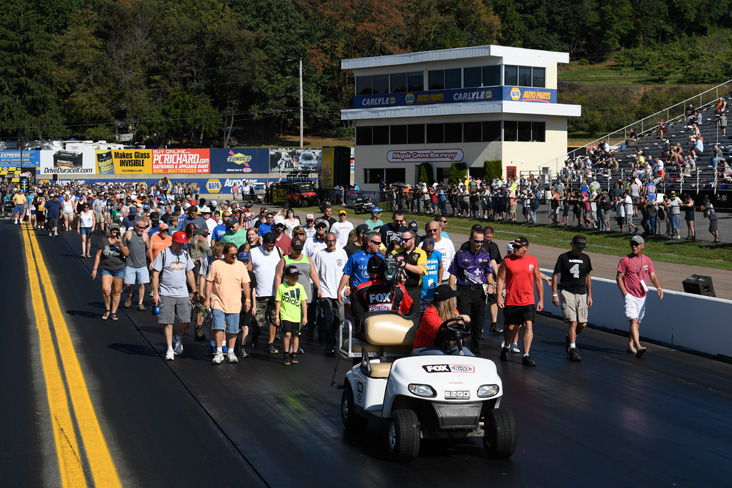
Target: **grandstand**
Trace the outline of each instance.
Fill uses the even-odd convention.
[[[572,189],[578,188],[582,181],[596,179],[603,188],[610,188],[621,179],[644,174],[636,165],[639,149],[647,160],[650,156],[655,161],[663,155],[664,176],[657,183],[660,192],[666,193],[674,190],[679,193],[688,193],[699,204],[706,195],[716,202],[717,208],[732,208],[732,171],[725,164],[732,165],[732,130],[724,136],[718,122],[717,107],[722,93],[728,101],[726,116],[730,117],[731,102],[727,96],[732,80],[692,98],[656,113],[588,144],[548,163],[542,172],[542,182],[547,183],[561,177]],[[694,145],[689,136],[695,135],[696,129],[688,123],[685,109],[694,102],[699,103],[693,107],[700,112],[701,124],[697,124],[699,134],[703,140],[704,150],[691,161],[686,159]],[[680,144],[682,161],[670,162],[669,154],[664,154],[666,148],[673,148]],[[715,168],[711,164],[714,143],[722,150],[722,158]],[[663,119],[668,132],[659,135],[659,124]],[[631,130],[636,131],[636,139],[631,138]],[[660,175],[652,174],[654,180]]]

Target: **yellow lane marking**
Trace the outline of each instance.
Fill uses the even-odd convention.
[[[37,270],[30,247],[26,242],[25,250],[32,301],[39,337],[42,366],[44,374],[53,431],[61,478],[62,487],[87,487],[82,464],[79,445],[76,436],[67,398],[66,390],[58,363],[43,300],[39,282],[37,278]]]
[[[51,320],[54,325],[59,351],[61,357],[78,427],[84,444],[85,452],[93,477],[95,486],[113,488],[122,486],[108,447],[97,418],[65,320],[60,308],[55,290],[39,248],[38,242],[34,233],[28,232],[29,237],[34,249],[41,281],[45,292]]]

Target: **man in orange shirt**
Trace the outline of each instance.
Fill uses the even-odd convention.
[[[159,252],[168,247],[172,244],[172,238],[169,234],[169,226],[166,224],[161,222],[159,226],[158,232],[152,235],[148,241],[148,257],[150,264],[150,269],[152,269],[152,264]]]
[[[527,366],[536,366],[535,361],[530,357],[529,353],[533,337],[533,322],[537,311],[543,310],[543,290],[538,262],[538,258],[528,255],[528,240],[524,237],[517,237],[513,242],[514,253],[505,258],[499,269],[497,280],[497,303],[499,308],[503,309],[505,321],[504,326],[504,344],[510,346],[501,348],[500,361],[507,361],[507,355],[514,337],[515,329],[523,324],[525,328],[523,338],[524,354],[522,363]],[[539,299],[535,304],[534,293],[535,285]],[[503,294],[505,288],[505,298]]]
[[[234,243],[226,243],[224,247],[223,260],[216,260],[212,262],[207,276],[206,297],[204,303],[204,307],[211,310],[213,321],[213,327],[216,343],[216,349],[212,364],[219,364],[224,361],[223,347],[224,335],[228,342],[227,362],[237,363],[238,359],[234,351],[239,330],[239,320],[242,308],[246,314],[251,308],[250,279],[246,267],[242,262],[237,260],[238,250]],[[244,308],[242,306],[242,294],[245,298]]]

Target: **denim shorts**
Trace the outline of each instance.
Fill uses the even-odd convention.
[[[101,276],[113,276],[114,278],[123,279],[125,278],[125,270],[124,268],[119,270],[113,271],[107,270],[103,268],[101,270]]]
[[[238,334],[239,330],[240,313],[226,313],[218,309],[212,309],[213,320],[213,324],[212,326],[213,330],[226,330],[227,333],[232,334]]]
[[[80,234],[87,237],[91,236],[92,232],[92,227],[80,227]]]
[[[149,272],[147,267],[143,267],[137,268],[128,266],[125,268],[124,283],[127,285],[142,284],[146,284],[150,282],[149,277]]]

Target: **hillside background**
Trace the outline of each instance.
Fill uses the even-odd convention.
[[[0,139],[44,139],[53,138],[114,139],[115,134],[134,132],[136,141],[150,144],[221,145],[229,135],[250,146],[292,143],[298,126],[298,60],[303,59],[306,144],[315,145],[352,142],[352,130],[340,121],[339,110],[351,104],[353,77],[340,69],[340,59],[489,44],[570,52],[572,63],[560,71],[560,102],[582,104],[584,116],[570,122],[570,137],[581,139],[605,133],[732,77],[732,5],[732,0],[611,0],[607,1],[417,0],[0,0]]]

